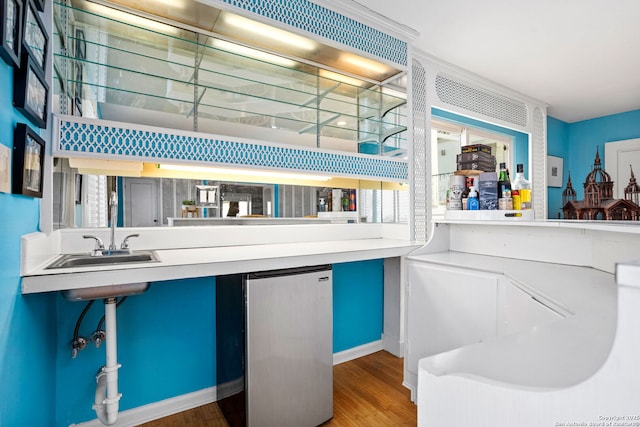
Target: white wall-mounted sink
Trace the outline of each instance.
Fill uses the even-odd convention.
[[[96,256],[89,254],[64,254],[57,258],[45,268],[48,269],[83,267],[137,263],[158,262],[158,257],[154,251],[135,251],[128,253],[115,253]]]
[[[101,255],[92,255],[87,253],[79,254],[62,254],[51,263],[44,269],[63,269],[68,268],[125,265],[140,263],[158,262],[159,259],[154,251],[130,251],[114,251],[106,252]],[[140,294],[146,291],[150,286],[148,282],[135,283],[101,286],[63,290],[62,294],[65,299],[73,301],[78,301],[119,297]]]

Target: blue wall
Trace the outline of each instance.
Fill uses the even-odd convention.
[[[51,425],[54,413],[55,371],[55,343],[56,335],[54,298],[50,295],[38,295],[24,298],[21,293],[20,264],[20,239],[22,235],[37,231],[39,227],[39,200],[19,195],[0,193],[0,402],[0,426],[44,426]],[[13,83],[13,69],[0,59],[0,144],[13,148],[13,132],[17,122],[28,122],[12,105]]]
[[[337,264],[333,264],[333,312],[334,330],[333,349],[335,353],[375,341],[380,340],[383,328],[383,260],[369,260],[360,262]]]
[[[215,384],[215,278],[193,279],[153,283],[148,291],[142,295],[129,297],[117,310],[118,361],[123,365],[119,372],[119,391],[123,394],[119,409],[125,410],[210,387]],[[91,407],[95,390],[95,373],[106,362],[104,345],[98,350],[92,342],[74,360],[70,356],[70,346],[76,321],[85,304],[77,302],[69,302],[57,297],[58,316],[57,371],[59,380],[56,385],[56,425],[63,426],[96,418]],[[95,330],[104,311],[103,301],[96,301],[81,325],[80,336],[88,337]]]
[[[548,116],[547,125],[547,154],[553,156],[564,158],[563,173],[563,186],[566,185],[569,169],[569,151],[568,147],[569,129],[569,124]],[[548,209],[548,218],[553,219],[557,219],[562,207],[562,187],[548,187],[547,197]],[[575,179],[576,175],[574,174],[572,180],[575,185],[576,183]]]
[[[0,426],[65,426],[96,418],[92,408],[96,372],[105,362],[104,346],[97,350],[91,342],[75,359],[71,358],[71,343],[76,320],[84,307],[83,303],[65,301],[58,293],[21,295],[20,260],[20,240],[22,235],[39,231],[40,199],[0,192]],[[121,365],[119,387],[123,395],[120,405],[122,411],[210,387],[215,385],[215,277],[169,282],[154,283],[144,295],[130,297],[118,310],[118,358]],[[339,351],[380,339],[382,330],[382,260],[336,265],[334,273],[336,280],[334,304],[340,313],[334,321],[335,347]],[[0,60],[0,144],[13,147],[13,131],[17,122],[28,122],[12,105],[13,69]],[[95,329],[103,312],[102,303],[98,301],[92,307],[82,325],[80,335],[89,336]]]
[[[123,394],[119,409],[125,410],[211,387],[216,385],[215,319],[216,315],[215,290],[215,277],[153,283],[145,294],[128,298],[118,309],[118,361],[123,365],[119,372],[119,391]],[[383,260],[334,264],[334,353],[381,339],[383,307]],[[105,362],[104,346],[97,350],[91,342],[74,360],[70,356],[70,346],[76,321],[85,304],[66,301],[58,295],[47,303],[57,308],[58,318],[52,322],[59,334],[55,348],[48,353],[56,359],[55,371],[58,379],[55,384],[55,426],[62,426],[94,419],[96,415],[91,408],[95,387],[95,373]],[[97,301],[91,308],[82,324],[79,335],[87,337],[94,331],[104,311],[102,302]]]
[[[561,206],[561,195],[570,172],[574,189],[576,190],[578,199],[582,200],[584,196],[582,184],[592,167],[597,149],[606,169],[606,159],[604,155],[604,145],[608,142],[636,138],[640,138],[640,110],[633,111],[567,124],[559,120],[549,117],[548,122],[548,154],[564,158],[563,176],[563,188],[549,188],[549,218],[557,218],[557,213]]]
[[[84,307],[83,303],[65,301],[58,293],[22,296],[20,273],[20,237],[39,230],[40,200],[29,197],[0,193],[0,357],[0,426],[62,426],[94,419],[96,415],[91,408],[95,389],[95,373],[105,362],[104,346],[98,349],[91,343],[73,360],[70,345],[76,320]],[[120,405],[122,411],[210,387],[215,385],[215,277],[177,281],[154,283],[144,296],[131,296],[118,310],[118,358],[121,364],[119,387],[123,395]],[[382,259],[360,263],[338,264],[334,270],[335,283],[334,304],[338,313],[334,320],[335,352],[380,339],[382,330]],[[12,148],[15,123],[28,121],[12,107],[13,69],[0,61],[0,143]],[[92,307],[82,325],[80,335],[89,336],[95,329],[104,311],[99,300]]]

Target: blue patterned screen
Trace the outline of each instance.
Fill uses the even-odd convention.
[[[301,147],[278,144],[258,143],[249,141],[235,140],[214,135],[157,128],[151,128],[122,123],[67,116],[60,117],[54,143],[53,154],[61,157],[87,156],[106,159],[155,162],[166,161],[190,162],[200,165],[234,165],[248,167],[276,168],[287,171],[320,173],[335,176],[406,182],[408,175],[408,165],[406,161],[375,156],[337,152],[309,150]]]

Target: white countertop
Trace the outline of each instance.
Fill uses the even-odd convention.
[[[465,218],[455,219],[436,218],[433,223],[448,224],[457,224],[485,226],[489,225],[508,226],[533,227],[542,227],[559,228],[578,229],[630,234],[640,234],[640,222],[628,221],[611,221],[595,220],[591,221],[583,220],[554,220],[550,219],[544,220],[525,220],[518,218],[494,220],[489,219],[483,220],[477,220]]]
[[[515,334],[495,338],[422,359],[418,367],[435,375],[453,374],[465,377],[473,377],[483,382],[500,383],[523,388],[548,389],[574,385],[596,372],[608,356],[615,335],[617,308],[617,289],[613,274],[586,267],[555,264],[448,251],[407,257],[407,261],[426,262],[441,265],[460,267],[504,275],[514,284],[567,316],[547,325],[533,327]]]
[[[46,270],[45,268],[56,256],[51,257],[23,275],[21,291],[25,294],[141,282],[212,276],[323,264],[347,262],[401,256],[420,246],[410,241],[380,237],[338,240],[244,245],[171,249],[155,249],[159,262],[108,266],[78,267]]]

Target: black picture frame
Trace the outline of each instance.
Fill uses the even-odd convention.
[[[44,75],[48,50],[48,42],[49,38],[45,27],[35,4],[33,0],[26,0],[24,9],[22,29],[22,47],[24,52],[33,58],[33,59]]]
[[[23,0],[0,0],[0,55],[7,64],[16,67],[20,66],[22,43],[23,5]]]
[[[48,115],[48,97],[49,87],[46,82],[43,72],[37,67],[32,58],[28,55],[23,55],[22,66],[19,71],[15,73],[14,80],[14,106],[18,109],[35,125],[41,128],[46,128]]]
[[[45,152],[45,141],[33,130],[26,123],[18,123],[15,128],[12,167],[12,193],[19,194],[38,198],[42,198],[44,162]]]

